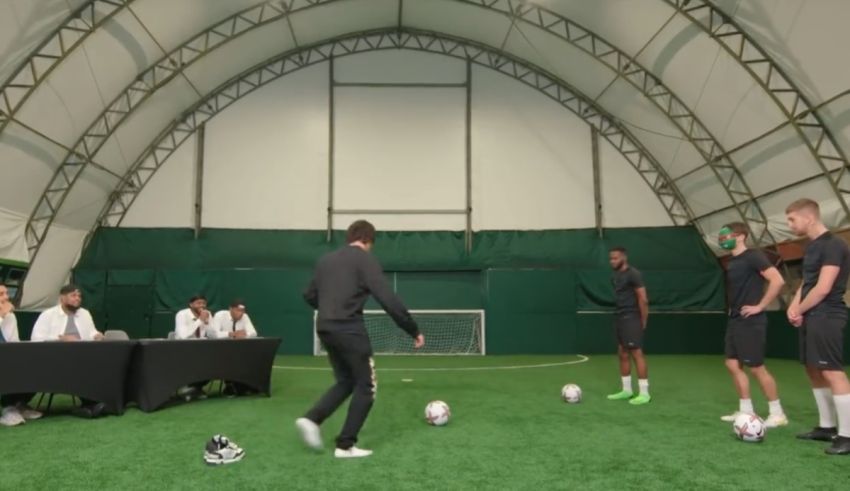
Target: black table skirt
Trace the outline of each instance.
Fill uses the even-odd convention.
[[[197,382],[212,380],[224,380],[241,383],[263,394],[270,395],[270,385],[272,366],[281,338],[252,338],[247,339],[155,340],[139,340],[128,373],[126,385],[126,399],[137,403],[141,410],[147,412],[153,411],[165,404],[179,388]]]
[[[47,393],[68,394],[104,403],[109,414],[123,414],[126,403],[133,401],[145,412],[153,411],[165,404],[179,388],[194,382],[210,380],[224,380],[242,383],[258,392],[270,395],[271,373],[280,338],[255,338],[249,339],[193,340],[145,340],[77,342],[30,342],[0,343],[0,394],[31,393],[43,392]]]
[[[122,414],[124,410],[125,382],[133,352],[137,345],[135,341],[57,342],[32,342],[0,343],[0,394],[29,393],[43,392],[73,395],[105,403],[107,411],[113,414]]]

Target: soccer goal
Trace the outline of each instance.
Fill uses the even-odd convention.
[[[416,310],[410,311],[425,339],[425,346],[418,350],[413,350],[413,339],[404,331],[397,327],[391,317],[382,310],[368,310],[363,312],[365,324],[375,354],[405,355],[409,354],[424,355],[485,355],[485,314],[483,310]],[[314,313],[314,355],[324,355],[325,351],[319,340],[316,330],[317,317]]]

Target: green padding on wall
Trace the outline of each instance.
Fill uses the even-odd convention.
[[[399,273],[391,275],[396,286],[397,292],[406,302],[410,309],[450,309],[459,310],[482,309],[484,305],[484,295],[480,272],[417,272],[415,273]]]
[[[105,270],[93,270],[84,269],[80,270],[75,270],[73,274],[73,280],[81,289],[84,306],[89,309],[95,309],[102,308],[107,283],[106,280],[107,275]],[[56,297],[58,303],[59,294],[57,290]]]
[[[575,322],[575,304],[574,273],[564,270],[491,270],[486,272],[486,284],[487,300],[486,321],[487,353],[492,354],[525,353],[572,353],[576,351]]]
[[[490,270],[486,272],[488,303],[488,309],[501,310],[522,313],[575,313],[575,275],[571,271],[563,270],[544,270],[524,269],[522,270]]]
[[[521,354],[570,354],[579,352],[575,332],[575,315],[566,313],[559,314],[549,313],[515,313],[508,311],[491,313],[488,309],[486,338],[487,354],[492,355]]]
[[[100,270],[75,270],[73,273],[73,281],[80,287],[83,299],[83,306],[91,311],[92,316],[96,326],[100,329],[106,324],[105,298],[107,290],[107,276],[106,271]],[[57,291],[57,303],[59,296]]]
[[[615,244],[629,247],[631,260],[643,270],[718,270],[717,263],[697,232],[692,227],[662,227],[657,228],[606,229],[604,239],[599,239],[594,230],[506,231],[483,231],[474,234],[472,252],[468,256],[464,251],[464,237],[462,232],[431,231],[427,232],[379,232],[374,252],[388,271],[454,271],[496,268],[560,268],[607,269],[607,249]],[[172,269],[195,270],[241,268],[312,268],[319,256],[343,244],[344,234],[336,231],[330,244],[325,241],[325,231],[290,231],[205,229],[196,241],[190,229],[98,228],[77,266],[82,269]]]
[[[151,319],[149,331],[149,338],[166,338],[169,332],[174,331],[175,325],[175,312],[167,312],[162,311],[158,312],[154,312]]]
[[[219,290],[217,278],[213,272],[207,271],[183,270],[161,270],[156,272],[155,287],[155,310],[178,310],[187,307],[190,297],[201,294],[205,295],[208,301],[208,308],[213,311],[223,306],[226,301],[224,293]]]
[[[629,247],[631,261],[645,273],[653,310],[700,310],[723,309],[722,275],[718,264],[693,228],[608,229],[603,240],[592,230],[530,231],[487,231],[474,234],[472,254],[465,254],[463,232],[385,232],[378,235],[375,251],[395,289],[412,309],[486,309],[488,353],[571,353],[586,345],[603,349],[602,337],[586,332],[576,316],[577,309],[602,310],[610,307],[611,297],[607,250],[615,244]],[[162,337],[173,329],[173,313],[185,307],[189,297],[200,292],[207,296],[212,310],[224,309],[235,296],[243,299],[262,333],[284,337],[283,353],[312,353],[312,312],[300,295],[308,283],[317,257],[341,245],[345,234],[336,231],[330,244],[322,231],[279,231],[206,229],[196,241],[190,229],[124,229],[102,228],[97,231],[74,272],[86,295],[85,303],[101,326],[125,329],[135,337]],[[690,327],[679,325],[671,338],[681,335],[684,343],[691,342]]]
[[[216,311],[227,308],[232,300],[240,299],[250,308],[268,308],[280,311],[308,309],[302,298],[302,294],[310,280],[312,272],[308,270],[251,269],[241,270],[212,270],[202,271],[180,270],[157,271],[155,287],[157,298],[156,310],[171,310],[185,308],[193,295],[202,294],[207,297],[209,309]]]
[[[105,317],[99,325],[105,330],[123,330],[132,338],[143,338],[150,337],[150,327],[154,293],[153,285],[125,285],[108,287],[104,309]]]
[[[344,244],[344,232],[335,232],[331,243],[326,242],[326,233],[318,231],[281,231],[257,230],[205,229],[196,241],[192,229],[99,228],[82,257],[77,267],[96,269],[215,269],[238,268],[312,268],[320,256]],[[388,270],[466,269],[468,261],[464,254],[463,236],[462,232],[388,232],[378,234],[376,253]]]
[[[154,284],[155,271],[151,269],[131,270],[124,270],[110,269],[107,275],[107,283],[111,286],[149,286]]]
[[[650,270],[642,272],[652,310],[682,310],[721,311],[725,310],[724,291],[724,279],[721,271],[682,271]],[[579,310],[614,309],[614,297],[611,280],[611,271],[594,271],[578,270],[577,275],[578,280],[577,305]]]
[[[645,338],[645,351],[649,354],[679,354],[683,353],[704,354],[723,354],[726,316],[722,314],[679,314],[651,313]],[[613,329],[613,314],[578,314],[577,319],[578,352],[587,354],[600,353],[616,353],[616,344]]]

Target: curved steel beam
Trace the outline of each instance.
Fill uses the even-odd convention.
[[[711,168],[742,220],[749,224],[756,244],[764,245],[776,242],[768,228],[765,216],[733,161],[721,158],[726,152],[700,121],[672,91],[627,55],[599,36],[580,25],[552,11],[533,5],[524,6],[511,0],[501,3],[494,3],[489,0],[458,0],[461,2],[502,13],[544,30],[577,47],[611,69],[652,101],[697,149]],[[321,3],[330,3],[335,0],[302,0],[300,4],[290,0],[280,6],[264,3],[244,10],[220,22],[216,26],[201,33],[162,59],[138,79],[150,77],[157,86],[156,75],[162,76],[161,84],[167,83],[175,72],[175,58],[179,60],[181,70],[202,56],[210,47],[211,37],[225,42],[249,30],[274,21],[290,12]],[[110,120],[118,117],[119,121],[112,121],[112,127],[117,126],[133,105],[133,97],[142,92],[131,84],[107,109],[63,161],[63,172],[57,173],[36,209],[43,211],[41,219],[55,214],[76,179],[75,170],[81,171],[111,133]],[[44,224],[45,219],[31,220],[33,227],[27,227],[28,244],[41,245],[47,229],[40,230],[38,224]],[[144,94],[135,102],[139,104],[145,99]]]
[[[234,14],[193,36],[189,40],[165,55],[135,78],[99,115],[72,147],[72,151],[67,153],[40,197],[26,225],[25,234],[30,262],[34,261],[50,227],[65,199],[84,169],[91,163],[94,157],[119,125],[138,107],[156,91],[181,74],[189,66],[210,52],[238,37],[257,28],[282,19],[295,12],[299,12],[335,0],[282,0],[271,2],[264,2]]]
[[[143,73],[131,84],[107,107],[68,153],[39,200],[27,224],[26,237],[31,261],[35,257],[55,216],[80,174],[114,131],[132,111],[158,89],[179,74],[189,65],[220,45],[253,29],[285,17],[290,13],[337,0],[286,0],[281,2],[263,3],[244,10],[203,31],[165,56]],[[580,48],[608,66],[637,88],[667,115],[705,157],[711,157],[715,151],[722,155],[724,151],[708,133],[688,108],[654,77],[606,41],[578,25],[550,11],[532,5],[524,10],[512,0],[500,3],[487,0],[462,0],[466,3],[501,12],[510,16],[518,15],[523,21],[554,34]],[[732,161],[708,160],[715,175],[744,221],[750,223],[757,243],[771,239],[764,215]],[[617,63],[611,62],[612,54]],[[707,145],[700,145],[701,138]]]
[[[773,246],[778,242],[769,229],[767,217],[742,175],[738,166],[717,139],[685,103],[667,86],[636,60],[596,33],[558,13],[526,1],[510,0],[495,3],[491,0],[455,0],[462,3],[497,11],[515,20],[543,30],[582,51],[610,69],[651,101],[696,149],[712,172],[726,193],[742,221],[748,224],[752,232],[751,237],[757,246]]]
[[[807,147],[829,183],[844,212],[845,220],[850,220],[850,207],[847,202],[850,197],[850,165],[842,147],[838,144],[832,132],[804,93],[760,44],[753,39],[736,21],[708,0],[663,0],[701,29],[740,64],[770,97]]]
[[[338,57],[380,50],[406,49],[454,57],[494,70],[530,86],[564,107],[597,129],[631,164],[655,193],[674,224],[681,225],[692,223],[693,214],[672,180],[642,145],[615,119],[592,101],[553,75],[529,63],[507,55],[491,47],[468,40],[432,32],[393,27],[381,30],[353,33],[281,54],[236,76],[188,109],[181,118],[167,125],[145,151],[138,157],[104,207],[89,236],[99,225],[116,226],[120,224],[136,198],[152,177],[178,147],[196,131],[199,125],[206,122],[241,98],[268,83],[306,67]]]
[[[0,134],[24,104],[51,72],[78,46],[91,34],[134,0],[89,0],[74,11],[35,48],[0,86]]]

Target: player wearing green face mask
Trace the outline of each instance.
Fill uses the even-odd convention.
[[[719,231],[718,243],[723,249],[731,251],[732,255],[727,264],[726,271],[728,314],[727,328],[725,344],[726,366],[730,373],[739,396],[739,408],[737,412],[721,417],[723,421],[732,422],[740,413],[755,414],[750,395],[749,382],[744,366],[748,367],[759,383],[769,403],[769,415],[765,425],[770,428],[787,425],[788,421],[780,404],[776,382],[764,365],[767,320],[764,310],[778,295],[784,283],[782,276],[761,251],[748,249],[746,243],[748,228],[744,223],[729,223]]]

